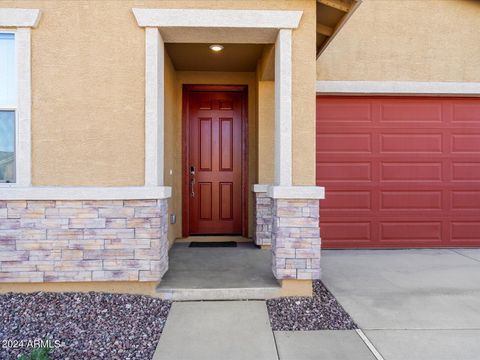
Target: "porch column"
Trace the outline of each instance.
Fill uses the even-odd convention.
[[[145,72],[145,186],[164,186],[164,50],[164,43],[160,33],[157,27],[146,27],[145,50],[146,63]]]
[[[164,186],[164,63],[164,42],[157,27],[145,27],[145,34],[145,157],[145,186],[153,186],[160,187]],[[150,280],[159,281],[168,269],[168,202],[166,198],[158,201],[155,213],[160,212],[159,222],[152,226],[152,231],[144,236],[151,236],[151,248],[149,252],[140,256],[150,257],[152,259]]]
[[[268,215],[271,221],[272,270],[276,278],[283,281],[290,281],[307,280],[311,290],[311,280],[320,279],[320,242],[319,219],[319,200],[324,197],[324,188],[313,186],[294,186],[292,176],[292,29],[280,29],[275,44],[275,181],[274,185],[268,187],[266,195],[270,198]]]
[[[275,185],[282,186],[292,186],[292,29],[280,29],[278,33],[275,45]]]

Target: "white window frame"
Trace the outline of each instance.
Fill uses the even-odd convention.
[[[48,186],[32,186],[31,135],[31,108],[32,104],[31,85],[31,28],[37,27],[40,19],[40,9],[0,8],[0,32],[15,33],[17,87],[17,102],[9,110],[15,110],[16,118],[16,183],[0,183],[0,200],[105,200],[128,199],[166,199],[171,197],[171,187],[148,185],[142,186],[116,187],[70,187]]]
[[[17,160],[17,150],[19,146],[18,125],[17,109],[18,99],[18,70],[15,77],[15,81],[17,86],[17,91],[16,102],[11,104],[0,104],[0,112],[7,112],[14,111],[14,129],[15,133],[14,160],[15,182],[11,183],[3,182],[0,181],[0,187],[8,187],[17,186],[18,181]],[[15,56],[15,71],[17,68],[17,60],[16,37],[16,30],[8,29],[0,29],[0,34],[14,34]]]
[[[27,187],[31,186],[31,104],[32,100],[31,95],[31,28],[37,26],[40,18],[40,10],[36,9],[26,9],[4,8],[0,10],[0,33],[14,33],[15,49],[16,84],[17,90],[16,103],[1,107],[0,110],[15,112],[15,183],[0,183],[0,187]]]

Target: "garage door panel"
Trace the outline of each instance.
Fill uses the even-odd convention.
[[[453,210],[475,210],[480,212],[480,191],[451,191],[451,204]]]
[[[419,123],[426,122],[430,123],[435,122],[441,123],[442,119],[442,105],[435,102],[425,101],[393,101],[391,102],[387,100],[382,103],[381,108],[381,115],[380,122],[412,122]]]
[[[372,180],[371,165],[369,162],[354,162],[344,163],[324,162],[322,163],[317,163],[317,174],[320,174],[320,180],[325,180],[334,182],[339,181],[347,181],[351,182],[356,181],[368,181]]]
[[[327,248],[379,248],[480,246],[480,99],[401,97],[318,97],[317,104],[317,147],[317,184],[326,188],[326,199],[321,202],[320,210],[322,245]],[[355,111],[364,110],[356,119]]]
[[[469,182],[475,182],[480,181],[480,162],[456,162],[452,164],[452,181],[457,182],[462,182],[460,181]]]
[[[372,206],[371,195],[370,191],[330,191],[328,195],[321,205],[323,209],[328,210],[371,210]]]
[[[385,210],[406,210],[410,211],[415,210],[442,210],[442,191],[382,191],[380,196],[381,202],[380,209]]]
[[[380,224],[380,242],[422,242],[426,241],[431,242],[441,242],[442,238],[442,222],[419,222],[411,221],[409,222],[385,222]]]
[[[451,224],[451,236],[453,242],[466,242],[475,244],[475,246],[479,246],[478,245],[480,230],[480,222],[476,221],[472,221],[468,222],[464,221],[453,221]]]
[[[422,134],[400,133],[396,133],[394,134],[380,134],[380,142],[381,146],[380,151],[382,153],[395,153],[399,154],[410,153],[433,153],[442,154],[442,134]]]
[[[322,221],[320,230],[322,239],[328,238],[331,242],[347,241],[364,242],[369,243],[371,236],[371,222],[330,222],[326,220]]]
[[[480,134],[453,134],[451,140],[451,148],[452,153],[461,153],[476,154],[480,154]]]
[[[476,100],[458,100],[457,103],[453,104],[453,117],[452,122],[465,122],[472,123],[472,125],[476,127],[480,127],[480,103]]]
[[[366,134],[362,133],[358,134],[332,133],[317,134],[317,145],[318,143],[317,152],[320,153],[371,153],[372,149],[372,138],[371,134]]]
[[[348,104],[342,101],[338,101],[333,98],[317,104],[316,112],[322,114],[322,119],[325,123],[332,122],[336,124],[340,122],[350,122],[354,123],[365,122],[372,122],[372,117],[371,104],[360,101],[353,101]]]
[[[396,181],[400,182],[425,181],[442,181],[442,165],[440,162],[436,163],[394,162],[381,162],[381,181]]]

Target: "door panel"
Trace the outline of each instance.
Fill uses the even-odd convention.
[[[242,120],[243,96],[241,92],[217,91],[189,91],[188,96],[188,137],[187,141],[189,166],[188,170],[190,185],[188,197],[189,217],[189,234],[242,234]]]
[[[322,248],[384,248],[480,246],[480,99],[467,98],[339,96],[318,96],[317,101],[317,122],[316,173],[317,185],[326,187],[326,199],[321,202],[320,212]]]

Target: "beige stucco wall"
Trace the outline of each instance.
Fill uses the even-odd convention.
[[[276,0],[251,1],[227,0],[183,0],[179,1],[149,0],[145,1],[27,0],[20,2],[12,0],[0,0],[0,7],[40,8],[43,13],[39,26],[32,31],[32,79],[33,93],[32,126],[33,185],[142,185],[144,180],[144,29],[138,27],[131,11],[132,7],[182,8],[285,9],[305,10],[300,26],[293,34],[293,124],[293,160],[294,182],[298,184],[313,184],[315,168],[314,155],[315,101],[314,97],[315,63],[315,2],[311,0],[280,1]]]
[[[384,0],[364,0],[360,6],[317,61],[317,80],[387,80],[420,81],[455,81],[476,82],[480,81],[480,2],[469,0],[422,0],[406,1]]]
[[[258,184],[272,184],[274,181],[274,137],[275,115],[274,107],[275,95],[274,89],[275,85],[273,81],[258,81],[258,123],[257,127],[258,145],[258,163],[262,165],[258,168]]]
[[[27,0],[20,2],[12,0],[0,0],[0,7],[38,8],[42,10],[42,17],[39,25],[32,33],[32,75],[33,97],[32,122],[33,184],[38,185],[142,185],[144,180],[144,29],[138,27],[131,11],[131,7],[183,8],[293,9],[305,11],[300,26],[293,34],[293,62],[294,68],[293,97],[293,160],[294,182],[298,184],[313,184],[315,168],[314,155],[315,99],[314,89],[315,71],[315,2],[311,0],[280,1],[276,0],[251,1],[229,0],[150,0],[144,1],[88,0]]]
[[[182,178],[181,165],[181,143],[178,135],[181,134],[181,122],[179,118],[179,104],[181,104],[181,100],[178,95],[177,90],[178,83],[177,74],[169,56],[166,52],[164,61],[165,67],[164,75],[165,87],[165,98],[164,102],[165,106],[164,112],[165,130],[164,139],[165,137],[164,178],[165,186],[172,186],[172,196],[168,201],[168,214],[179,214],[176,224],[170,224],[168,228],[168,237],[170,244],[173,244],[174,240],[181,236],[181,182]]]

